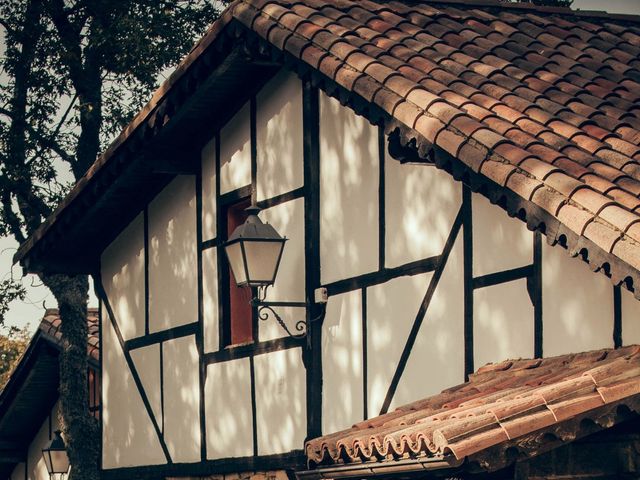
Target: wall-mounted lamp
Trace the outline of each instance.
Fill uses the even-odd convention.
[[[42,453],[48,473],[49,471],[50,478],[55,478],[61,480],[68,474],[70,464],[65,443],[61,436],[61,432],[58,430],[54,432],[54,437],[46,448],[42,448]]]
[[[257,308],[259,319],[265,321],[272,315],[289,336],[300,338],[307,336],[308,321],[304,320],[296,321],[294,334],[273,307],[308,307],[306,302],[265,302],[267,290],[275,281],[286,241],[271,225],[263,223],[258,216],[260,209],[254,205],[246,209],[248,216],[247,220],[235,229],[224,246],[227,257],[237,285],[241,287],[247,286],[255,289],[251,305]]]

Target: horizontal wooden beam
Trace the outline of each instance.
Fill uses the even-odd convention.
[[[534,265],[528,265],[526,266],[520,267],[508,270],[476,277],[472,281],[473,288],[477,289],[496,285],[509,282],[520,279],[527,278],[534,273]]]
[[[205,364],[219,363],[221,362],[254,356],[267,353],[304,346],[306,341],[305,338],[285,337],[269,340],[228,347],[218,351],[205,354],[203,359]]]
[[[441,260],[441,256],[436,256],[409,263],[393,268],[386,268],[379,271],[365,274],[355,277],[330,283],[324,285],[327,289],[329,295],[331,296],[383,283],[400,276],[408,276],[435,271]]]
[[[198,322],[194,322],[165,330],[153,333],[125,341],[124,346],[127,351],[155,344],[160,342],[195,334],[198,328]]]

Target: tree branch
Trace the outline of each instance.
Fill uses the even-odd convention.
[[[25,160],[25,164],[31,163],[42,154],[44,150],[49,149],[55,152],[62,160],[71,164],[75,161],[74,157],[66,152],[57,142],[55,138],[68,114],[72,106],[72,103],[63,116],[62,121],[57,125],[55,133],[47,138],[34,128],[30,123],[26,123],[25,126],[28,133],[35,138],[37,142],[41,144],[41,148],[32,159],[27,162]],[[9,118],[13,118],[12,112],[0,106],[0,114],[7,116]]]

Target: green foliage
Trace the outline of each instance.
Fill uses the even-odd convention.
[[[22,354],[26,349],[30,340],[29,326],[25,326],[24,328],[20,329],[13,327],[6,329],[4,333],[0,333],[0,391],[4,388],[13,370],[20,359]]]
[[[12,279],[0,280],[0,325],[3,325],[5,316],[9,308],[10,303],[15,300],[24,300],[26,293],[24,286],[20,283]]]
[[[14,0],[0,3],[0,31],[4,30],[6,50],[0,62],[0,236],[12,235],[21,243],[48,216],[77,179],[81,177],[97,156],[149,98],[152,91],[157,87],[160,73],[177,64],[218,14],[216,7],[207,0]]]

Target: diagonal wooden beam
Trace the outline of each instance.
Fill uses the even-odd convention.
[[[404,371],[421,326],[439,282],[446,266],[449,255],[454,245],[462,224],[463,218],[463,209],[461,208],[458,213],[452,227],[440,257],[440,260],[435,270],[421,304],[406,342],[395,372],[381,408],[380,415],[387,413],[398,385],[400,379]]]
[[[151,421],[166,459],[169,464],[173,463],[162,433],[158,424],[143,386],[134,363],[128,350],[125,346],[124,340],[105,290],[98,275],[94,275],[93,278],[96,291],[104,304],[117,337],[122,351],[146,410]]]

